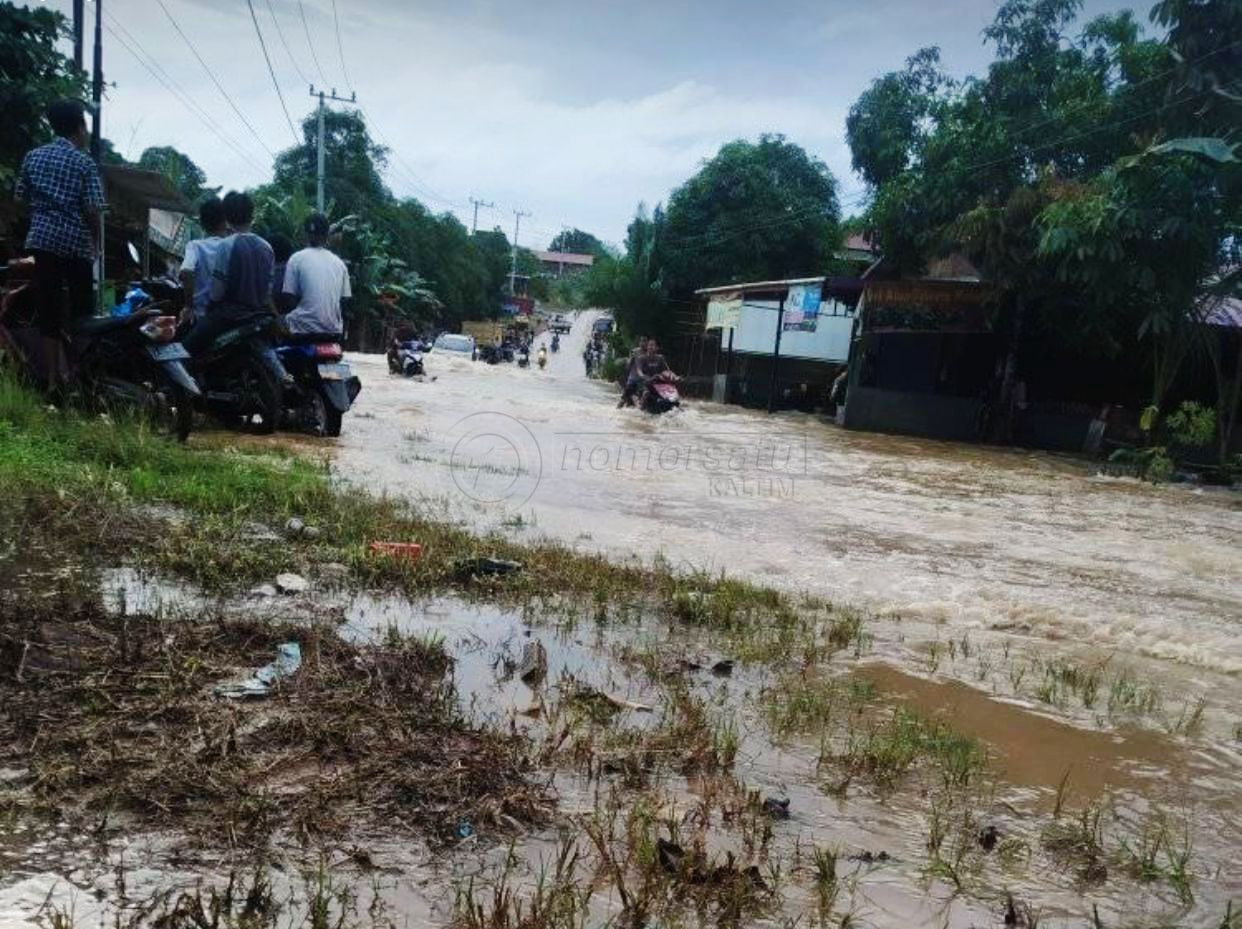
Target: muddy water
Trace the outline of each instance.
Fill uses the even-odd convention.
[[[335,453],[341,475],[360,484],[423,499],[428,506],[485,529],[500,527],[522,537],[547,536],[612,553],[663,554],[675,563],[708,568],[955,627],[999,629],[1153,656],[1236,676],[1242,669],[1242,497],[1234,493],[1187,487],[1150,487],[1134,481],[1097,477],[1081,462],[1049,455],[848,432],[801,414],[776,416],[695,401],[660,419],[616,408],[613,388],[584,378],[580,352],[593,314],[583,314],[546,371],[482,364],[431,353],[424,383],[389,377],[380,357],[355,356],[366,387]]]

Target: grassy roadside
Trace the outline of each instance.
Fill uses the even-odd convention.
[[[57,716],[31,762],[49,777],[47,798],[74,792],[105,821],[113,809],[225,830],[231,842],[261,849],[275,822],[294,821],[305,836],[324,829],[323,809],[373,809],[379,816],[409,816],[419,831],[451,840],[457,817],[512,826],[540,820],[541,797],[526,793],[528,772],[571,771],[595,784],[595,808],[560,824],[577,843],[550,877],[553,894],[535,919],[528,887],[508,883],[511,855],[490,882],[459,887],[458,926],[554,928],[582,924],[595,887],[612,887],[631,920],[668,915],[670,924],[743,925],[778,913],[784,895],[814,884],[820,925],[851,923],[852,887],[836,873],[839,844],[816,847],[812,861],[755,786],[739,757],[784,741],[819,747],[815,770],[823,794],[839,804],[900,791],[927,799],[924,877],[984,900],[1045,851],[1095,879],[1101,862],[1143,881],[1190,887],[1185,855],[1169,830],[1121,848],[1100,832],[1057,820],[1046,836],[1002,836],[993,857],[980,843],[995,808],[984,749],[932,718],[908,713],[837,674],[868,648],[863,615],[725,578],[679,574],[660,564],[615,563],[553,544],[520,544],[499,536],[480,537],[395,500],[341,487],[322,464],[272,449],[168,444],[131,423],[114,423],[48,410],[33,396],[0,379],[0,537],[13,541],[0,564],[47,550],[104,564],[146,563],[221,592],[243,589],[286,569],[313,575],[328,562],[346,565],[349,585],[386,587],[418,596],[441,590],[521,604],[561,600],[572,605],[567,623],[586,617],[707,631],[718,652],[773,675],[739,698],[761,715],[766,731],[748,734],[738,704],[718,702],[722,679],[704,667],[693,685],[680,655],[662,637],[627,657],[660,687],[653,719],[635,722],[583,687],[568,687],[541,707],[545,736],[525,747],[452,718],[439,688],[445,654],[415,642],[369,653],[317,640],[315,630],[234,626],[223,637],[213,619],[170,637],[156,625],[142,632],[102,613],[84,617],[97,666],[36,694],[15,686],[4,703]],[[309,672],[265,713],[230,730],[200,696],[228,667],[254,667],[287,637],[302,640]],[[467,809],[443,797],[422,798],[440,760],[408,733],[426,731],[429,722],[444,729],[440,741],[480,776]],[[415,564],[372,558],[366,548],[374,538],[422,542],[427,555]],[[12,641],[34,641],[56,623],[20,604],[0,627],[29,626]],[[522,572],[480,579],[460,566],[478,555],[519,560]],[[305,792],[283,793],[312,756],[329,758]],[[317,539],[272,537],[294,515],[323,531]],[[679,791],[693,782],[697,798],[694,825],[674,816]],[[195,749],[192,766],[162,750],[179,735]],[[130,717],[168,721],[163,735],[132,724]],[[0,648],[0,678],[22,658]],[[148,770],[131,762],[148,754],[168,763]],[[130,682],[161,680],[158,690],[131,692]],[[371,756],[377,734],[385,751]]]
[[[279,450],[168,443],[135,424],[88,418],[46,407],[35,395],[0,376],[0,527],[17,551],[36,552],[43,548],[89,557],[104,553],[114,562],[128,558],[167,570],[213,591],[237,590],[286,570],[311,570],[328,562],[346,565],[356,583],[421,593],[436,589],[477,587],[480,581],[462,568],[463,562],[482,556],[521,561],[525,570],[483,583],[488,594],[588,596],[602,606],[652,597],[663,611],[698,623],[727,626],[756,615],[792,617],[793,598],[741,582],[698,574],[677,574],[664,567],[615,562],[553,543],[520,544],[497,535],[481,537],[422,512],[409,502],[344,488],[334,482],[325,464]],[[367,545],[376,539],[422,542],[425,556],[415,563],[370,556]],[[272,542],[270,530],[279,531],[291,516],[322,529],[318,539]]]

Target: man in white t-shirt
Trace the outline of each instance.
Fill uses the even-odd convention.
[[[291,255],[285,271],[283,293],[289,303],[296,297],[296,304],[284,317],[285,324],[292,335],[319,334],[341,336],[344,330],[342,304],[352,296],[347,268],[343,261],[325,247],[330,229],[326,216],[315,212],[306,220],[305,229],[309,246]]]
[[[181,317],[183,324],[202,318],[206,313],[210,301],[213,269],[215,261],[229,232],[223,205],[218,197],[210,197],[201,206],[199,212],[200,221],[206,233],[206,238],[192,240],[187,243],[184,258],[181,265],[180,278],[184,293],[185,305]]]

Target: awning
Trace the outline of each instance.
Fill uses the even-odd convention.
[[[109,209],[126,221],[131,221],[136,225],[145,226],[148,220],[148,211],[153,209],[185,214],[193,212],[193,204],[160,172],[136,168],[125,165],[104,165],[102,169]]]

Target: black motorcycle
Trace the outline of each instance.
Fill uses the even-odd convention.
[[[145,292],[128,302],[130,313],[81,319],[71,325],[67,341],[56,348],[63,352],[71,377],[67,392],[78,395],[84,403],[108,412],[137,414],[161,432],[184,442],[193,429],[193,402],[200,394],[200,388],[183,364],[190,356],[176,340],[176,316],[166,314]],[[0,348],[26,366],[35,354],[48,348],[33,328],[35,306],[33,288],[26,282],[11,278],[6,268],[2,279],[4,294],[0,310]]]
[[[284,420],[287,427],[301,429],[314,435],[336,437],[341,433],[343,416],[351,407],[361,390],[360,380],[353,374],[350,365],[343,361],[343,348],[332,336],[315,338],[299,337],[276,348],[280,363],[290,376],[284,395]]]

